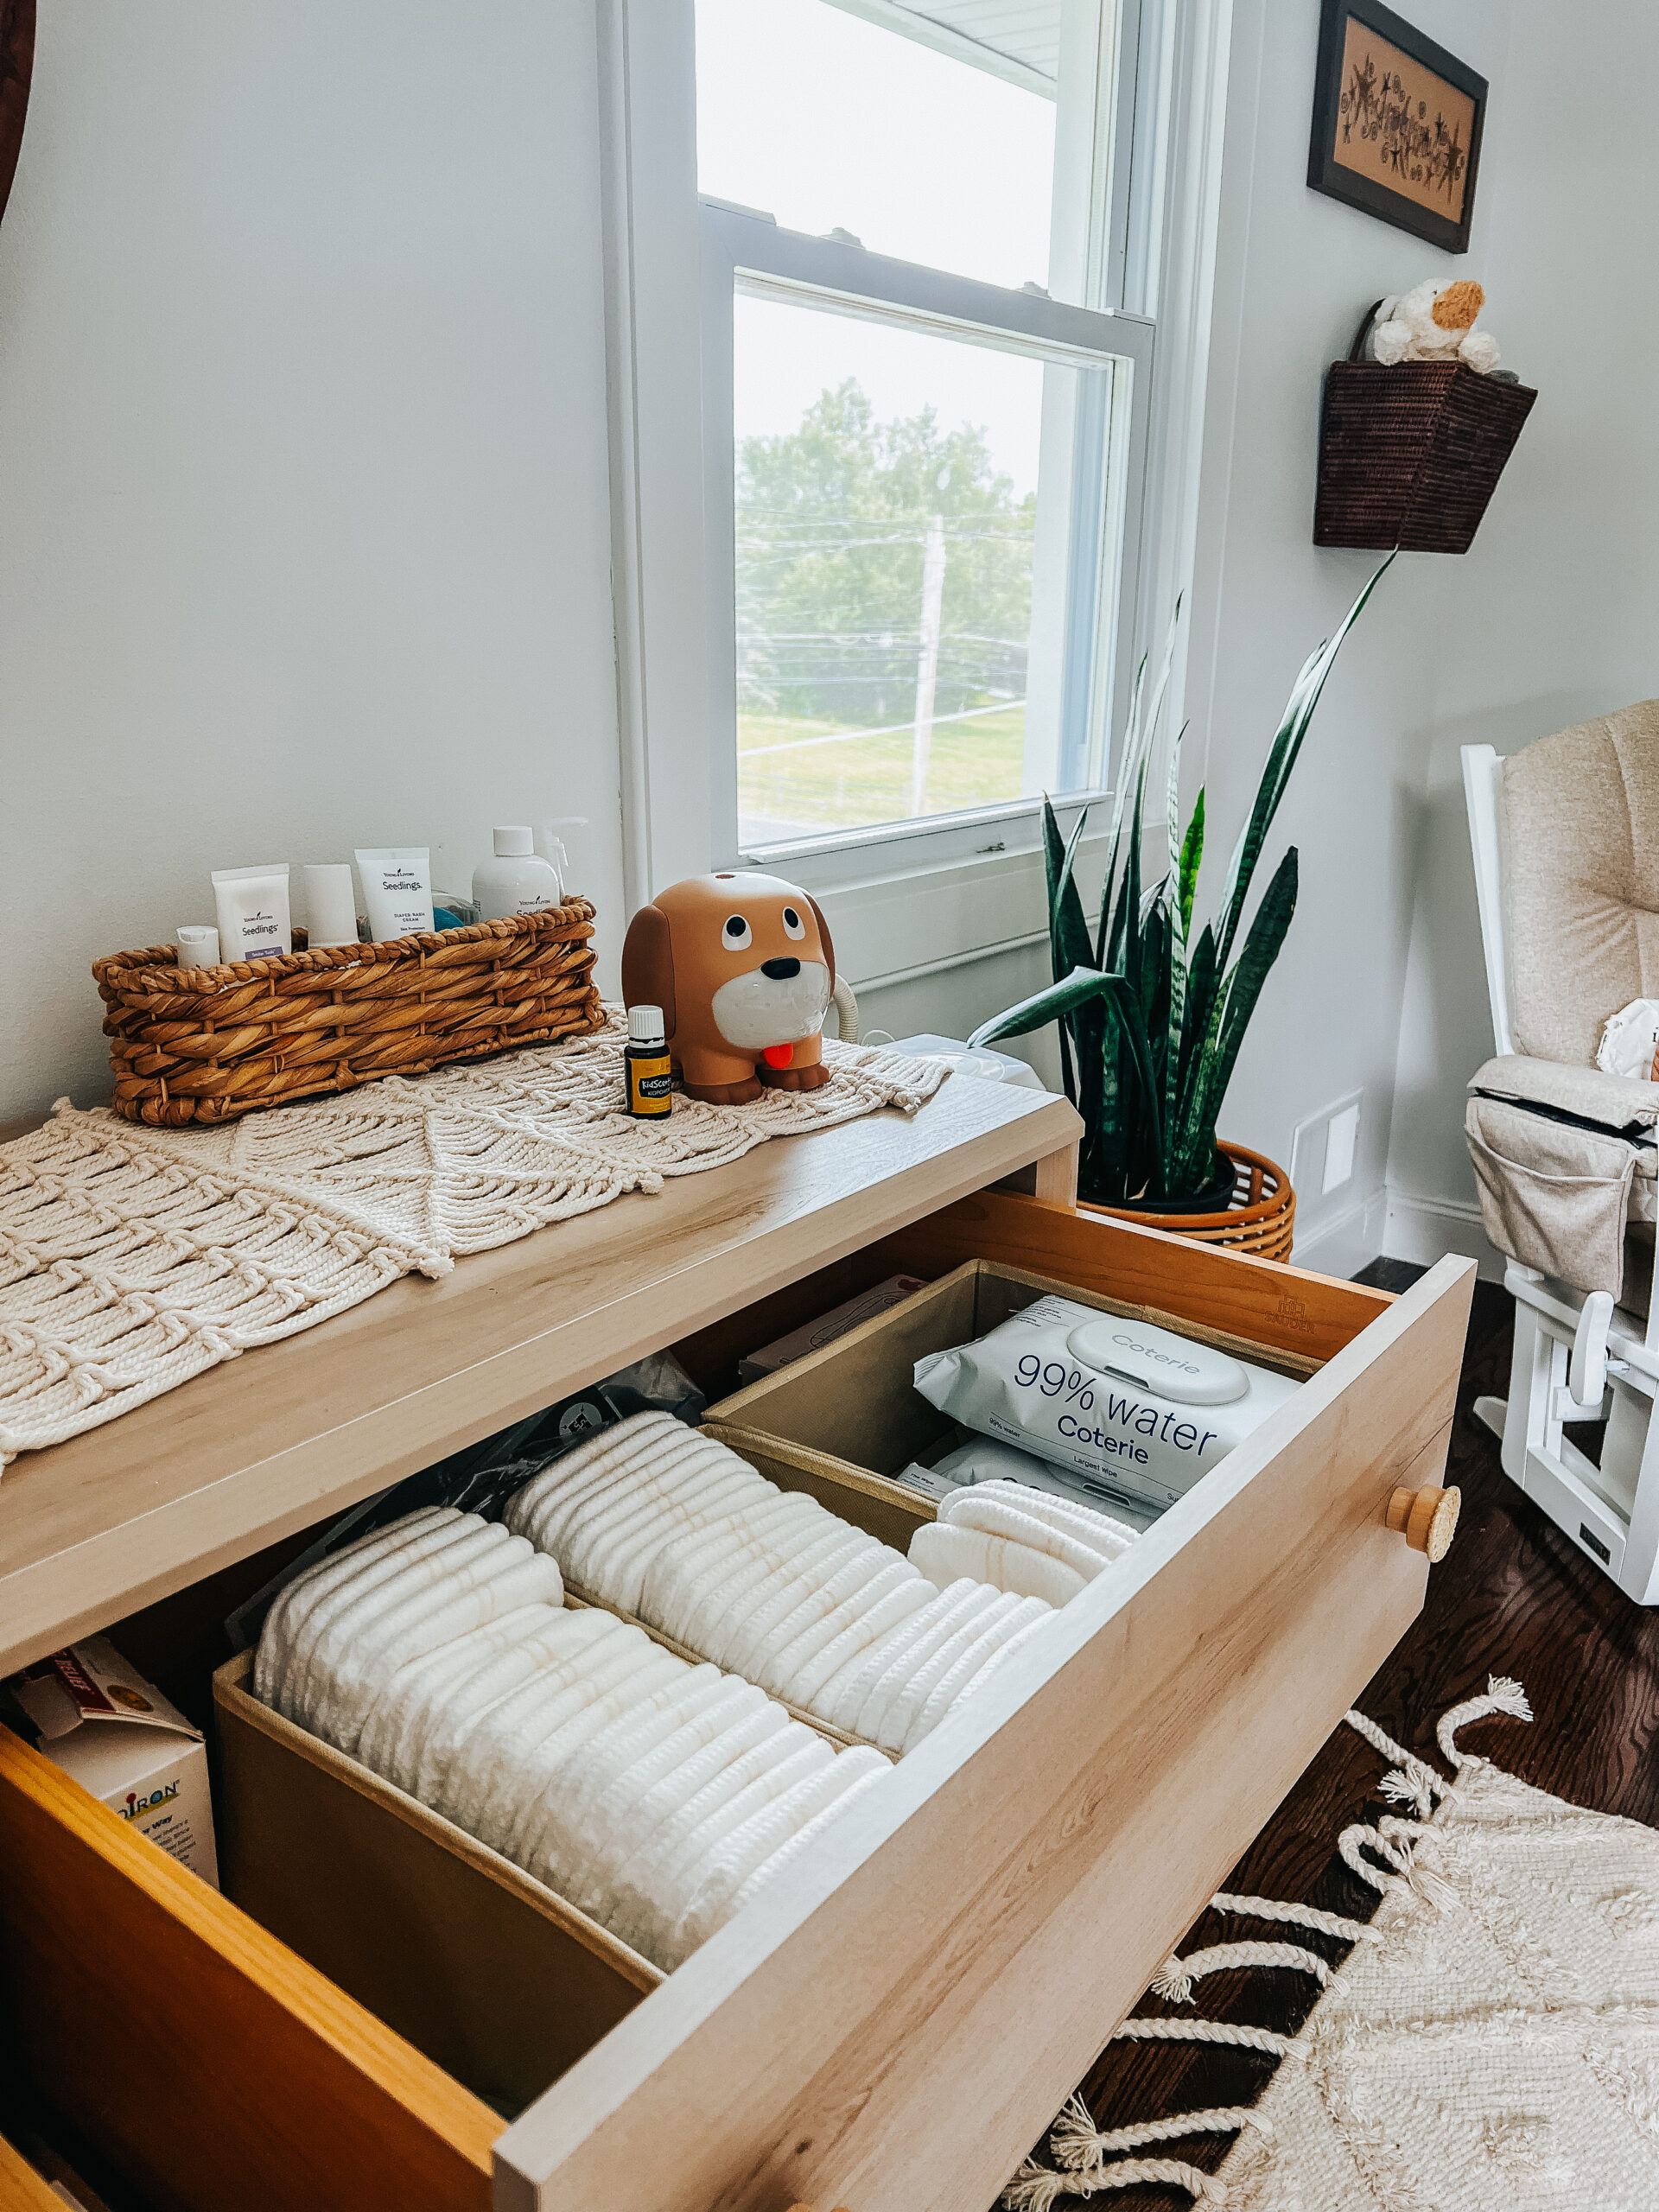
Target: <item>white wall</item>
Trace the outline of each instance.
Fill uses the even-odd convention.
[[[107,1060],[88,963],[96,954],[168,939],[177,922],[213,918],[208,870],[254,861],[346,859],[357,844],[429,843],[440,881],[463,887],[495,822],[577,813],[592,822],[582,875],[620,941],[620,860],[608,533],[597,110],[592,9],[579,0],[474,0],[461,14],[429,0],[60,0],[41,13],[31,114],[0,245],[0,1117],[107,1096]]]
[[[1489,741],[1503,753],[1587,717],[1659,693],[1659,429],[1651,399],[1659,343],[1659,295],[1648,244],[1659,224],[1659,165],[1652,159],[1648,91],[1659,72],[1659,12],[1636,0],[1563,11],[1542,0],[1515,0],[1508,63],[1493,94],[1497,160],[1482,186],[1492,220],[1482,274],[1506,359],[1540,395],[1473,549],[1459,564],[1458,620],[1440,647],[1409,969],[1400,1040],[1396,1113],[1389,1166],[1395,1249],[1470,1249],[1474,1187],[1461,1133],[1465,1083],[1493,1049],[1460,781],[1459,745]]]

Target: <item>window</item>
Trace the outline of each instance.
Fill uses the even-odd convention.
[[[779,860],[1030,811],[1040,792],[1079,793],[1104,785],[1129,671],[1153,327],[1120,308],[1128,182],[1111,156],[1133,99],[1133,52],[1118,0],[937,0],[926,15],[889,0],[696,0],[703,353],[702,408],[716,862]]]

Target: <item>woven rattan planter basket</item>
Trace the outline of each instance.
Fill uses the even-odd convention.
[[[1323,404],[1313,542],[1319,546],[1466,552],[1537,395],[1535,390],[1478,374],[1460,362],[1404,362],[1389,365],[1357,358],[1372,318],[1367,315],[1350,359],[1330,365]]]
[[[1224,1141],[1218,1147],[1235,1168],[1235,1186],[1230,1206],[1223,1211],[1185,1214],[1113,1207],[1079,1201],[1079,1210],[1274,1260],[1287,1261],[1292,1249],[1295,1206],[1294,1192],[1286,1171],[1266,1157]]]
[[[128,1119],[169,1126],[223,1122],[256,1109],[357,1087],[387,1075],[421,1073],[439,1065],[595,1030],[604,1019],[591,978],[593,905],[575,898],[548,912],[370,944],[327,948],[198,970],[179,970],[175,948],[162,945],[99,959],[92,970],[107,1008],[104,1031],[111,1039],[115,1111]]]

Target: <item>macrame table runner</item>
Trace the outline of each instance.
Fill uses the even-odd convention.
[[[605,1029],[591,1036],[253,1115],[218,1128],[153,1129],[60,1102],[45,1127],[0,1148],[0,1465],[107,1421],[245,1350],[295,1334],[362,1301],[407,1274],[443,1276],[459,1256],[486,1251],[632,1192],[659,1191],[665,1179],[728,1165],[770,1138],[824,1129],[889,1105],[913,1114],[940,1085],[938,1064],[826,1041],[832,1080],[812,1092],[772,1091],[741,1108],[676,1097],[667,1121],[634,1121],[621,1109],[626,1021],[612,1008]]]
[[[1347,1721],[1394,1765],[1381,1790],[1404,1809],[1341,1834],[1342,1858],[1382,1897],[1369,1923],[1269,1898],[1217,1895],[1212,1906],[1247,1923],[1315,1929],[1354,1945],[1338,1972],[1305,1945],[1251,1939],[1170,1958],[1150,1986],[1158,1996],[1184,2005],[1205,1975],[1241,1966],[1312,1974],[1324,1992],[1297,2036],[1179,2015],[1127,2019],[1116,2036],[1240,2044],[1281,2060],[1258,2102],[1103,2130],[1075,2095],[1049,2132],[1050,2164],[1029,2158],[1001,2198],[1009,2212],[1042,2212],[1147,2183],[1176,2186],[1230,2212],[1652,2212],[1659,2204],[1659,1832],[1552,1797],[1457,1745],[1459,1729],[1492,1713],[1531,1719],[1521,1685],[1495,1677],[1486,1692],[1442,1715],[1436,1738],[1455,1780],[1403,1749],[1361,1713]],[[1236,2131],[1240,2139],[1216,2176],[1159,2151],[1184,2139]]]

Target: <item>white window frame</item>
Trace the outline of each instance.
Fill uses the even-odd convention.
[[[703,306],[696,175],[694,0],[598,0],[618,687],[626,894],[635,906],[672,880],[715,866],[718,821],[734,819],[734,730],[722,700],[709,592],[701,330]],[[1131,550],[1139,559],[1134,601],[1120,592],[1115,677],[1162,638],[1176,594],[1193,575],[1233,0],[1118,0],[1116,5],[1068,10],[1061,72],[1075,90],[1057,117],[1057,192],[1050,283],[1099,311],[1158,316],[1156,377],[1140,376],[1136,404],[1150,404],[1148,456]],[[912,825],[862,833],[839,852],[791,869],[825,887],[854,978],[888,982],[1036,941],[1041,876],[1036,802],[1020,801],[999,819],[944,817],[915,842]],[[1092,823],[1079,858],[1085,887],[1105,840]],[[890,0],[841,0],[859,13],[884,16]],[[1178,658],[1170,706],[1179,705],[1185,671]],[[902,913],[907,945],[895,944],[892,923]],[[722,498],[730,536],[731,479]]]
[[[791,302],[1054,363],[1099,368],[1109,378],[1102,510],[1084,524],[1099,569],[1084,595],[1088,636],[1061,635],[1059,652],[1088,663],[1091,715],[1107,724],[1083,748],[1101,759],[1126,709],[1131,674],[1154,333],[1147,319],[1068,306],[1039,293],[1012,290],[873,253],[852,242],[811,237],[782,228],[769,217],[708,200],[702,202],[701,241],[707,642],[712,709],[710,779],[715,868],[789,866],[810,887],[836,880],[880,847],[884,868],[928,862],[944,837],[956,844],[1034,814],[1040,802],[1034,794],[948,815],[863,825],[746,850],[738,842],[737,678],[734,560],[734,309],[739,293]],[[1096,796],[1105,779],[1081,779],[1065,797]]]

